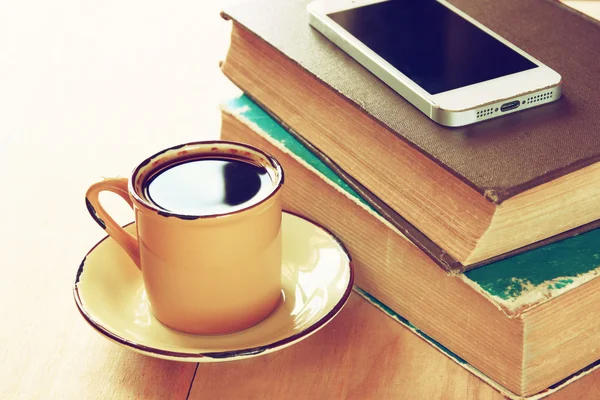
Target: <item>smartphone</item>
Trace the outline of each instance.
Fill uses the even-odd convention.
[[[562,78],[559,74],[445,1],[423,0],[318,0],[308,4],[309,21],[311,25],[434,121],[442,125],[453,127],[462,126],[525,110],[558,100],[561,95]]]

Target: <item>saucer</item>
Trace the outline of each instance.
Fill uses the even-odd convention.
[[[180,332],[164,326],[152,314],[143,284],[142,275],[133,262],[112,238],[106,237],[90,250],[78,269],[73,290],[77,307],[87,322],[101,334],[114,342],[140,353],[159,358],[195,362],[211,362],[237,360],[263,355],[277,351],[305,339],[324,326],[336,316],[347,302],[353,286],[353,270],[349,254],[339,240],[323,228],[299,216],[284,211],[282,221],[282,300],[275,310],[264,320],[251,328],[231,334],[219,335],[193,335]],[[125,229],[135,234],[135,223],[130,223]]]

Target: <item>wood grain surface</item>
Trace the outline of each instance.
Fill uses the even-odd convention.
[[[225,364],[200,365],[190,395],[191,399],[213,398],[218,399],[361,399],[503,399],[500,394],[427,343],[353,293],[345,309],[323,330],[295,346],[284,351],[267,356],[229,365]]]
[[[188,392],[196,365],[158,360],[135,354],[105,340],[84,322],[76,309],[71,290],[76,270],[88,250],[105,234],[90,218],[83,199],[87,186],[105,176],[127,176],[138,162],[160,149],[177,143],[218,137],[220,129],[219,101],[240,93],[221,73],[217,65],[227,49],[230,28],[218,15],[224,3],[183,1],[169,4],[156,1],[117,1],[59,0],[54,2],[9,0],[0,3],[0,235],[0,399],[184,399]],[[122,224],[134,218],[124,201],[106,195],[106,204]]]
[[[105,340],[84,322],[76,310],[71,291],[75,272],[86,252],[105,234],[89,217],[82,198],[89,184],[106,176],[126,176],[145,156],[172,144],[218,137],[220,122],[219,102],[240,92],[219,73],[218,61],[223,58],[228,44],[229,26],[218,17],[221,7],[238,0],[216,2],[96,1],[57,0],[53,2],[8,0],[1,3],[0,24],[0,255],[0,399],[184,399],[188,396],[195,399],[288,398],[500,399],[497,392],[355,295],[338,319],[303,343],[276,354],[235,364],[200,365],[194,378],[196,365],[159,360],[133,353]],[[552,399],[595,398],[600,397],[600,373],[596,372],[556,394]],[[122,202],[107,196],[104,200],[120,222],[129,222],[133,215]]]

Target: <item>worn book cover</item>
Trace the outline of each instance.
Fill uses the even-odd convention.
[[[308,25],[304,0],[283,3],[259,0],[225,11],[224,16],[233,20],[240,38],[222,70],[249,95],[268,108],[301,140],[329,162],[373,206],[393,220],[406,220],[397,226],[446,270],[461,272],[561,238],[594,228],[600,212],[596,206],[598,195],[600,141],[595,133],[595,116],[600,109],[598,93],[591,89],[600,77],[600,70],[588,67],[581,75],[572,61],[578,59],[577,65],[592,65],[599,53],[594,37],[600,35],[597,23],[557,3],[544,0],[495,2],[457,1],[456,5],[473,17],[486,16],[481,22],[559,71],[565,79],[564,98],[557,103],[464,128],[448,129],[434,123]],[[508,11],[519,14],[528,27],[505,20],[489,20],[489,14],[507,15]],[[288,75],[269,81],[277,65],[284,65]],[[348,130],[347,120],[360,120],[365,129]],[[562,49],[567,51],[571,62],[552,55]],[[529,48],[524,45],[535,39],[543,39],[540,45]],[[344,104],[350,105],[355,116],[340,108]],[[571,37],[577,37],[578,47],[573,49]],[[253,65],[243,63],[254,53]],[[342,103],[336,103],[331,96],[342,98]],[[363,165],[380,161],[385,165]],[[545,45],[552,45],[552,53],[546,50]],[[328,90],[332,95],[319,95]],[[320,119],[312,120],[317,112]],[[415,160],[407,164],[401,160]]]
[[[569,319],[574,312],[572,306],[566,307],[559,304],[560,297],[578,296],[585,299],[598,281],[597,277],[600,270],[600,228],[508,258],[456,276],[446,276],[446,285],[431,279],[437,275],[434,268],[431,277],[423,278],[432,286],[421,289],[426,293],[444,287],[461,289],[461,281],[477,294],[476,301],[493,305],[493,309],[502,310],[495,318],[503,318],[507,321],[523,321],[537,309],[545,308],[560,321]],[[335,187],[355,204],[369,211],[374,220],[384,221],[383,217],[350,186],[318,157],[247,97],[243,96],[223,105],[223,112],[233,116],[258,136],[263,138],[285,154],[292,155],[297,161]],[[398,292],[389,294],[398,308],[404,308],[403,317],[377,297],[382,293],[389,293],[396,284],[380,276],[369,283],[363,269],[376,267],[361,264],[360,257],[357,261],[357,283],[361,288],[360,293],[390,315],[406,325],[466,368],[471,370],[506,394],[515,397],[519,397],[515,390],[507,389],[508,384],[495,376],[493,371],[487,371],[485,363],[477,368],[460,356],[465,350],[455,344],[440,343],[438,335],[428,336],[436,330],[430,326],[431,321],[419,315],[419,308],[414,304],[417,295]],[[595,345],[590,342],[584,345],[582,341],[589,340],[594,335],[586,334],[579,339],[584,353],[575,355],[576,350],[572,349],[570,354],[560,354],[566,350],[559,346],[551,356],[553,363],[571,355],[578,366],[572,373],[557,377],[546,391],[535,391],[536,397],[543,396],[597,367],[591,350]],[[457,325],[456,337],[470,337],[472,327],[482,322],[477,320],[466,323],[472,315],[469,310],[477,307],[473,299],[464,304],[459,302],[447,309],[448,315],[442,314],[457,293],[442,293],[440,299],[448,299],[432,306],[440,310],[439,318],[453,318]],[[390,268],[404,269],[414,261],[406,259],[389,259]],[[489,332],[483,327],[484,335],[500,333],[504,337],[508,332]],[[223,136],[229,139],[234,136],[232,132],[223,131]],[[478,341],[485,343],[485,337],[479,337]],[[527,347],[527,338],[523,338],[523,345]],[[505,354],[500,359],[508,358],[513,355]],[[383,237],[379,240],[389,242],[389,238]],[[418,283],[411,283],[408,287],[414,287]],[[579,307],[585,307],[586,300]],[[350,253],[354,250],[351,242]],[[578,338],[580,333],[573,332]],[[556,372],[560,368],[552,367]]]
[[[225,12],[226,16],[243,25],[356,105],[358,109],[370,115],[470,185],[497,202],[501,202],[521,192],[600,160],[600,138],[597,119],[600,114],[600,69],[597,64],[600,57],[600,23],[556,1],[540,0],[506,0],[501,2],[490,0],[450,0],[452,4],[561,74],[563,78],[563,98],[557,102],[521,113],[516,113],[481,124],[451,129],[437,125],[314,29],[309,26],[306,7],[310,0],[285,1],[259,0],[244,3]]]

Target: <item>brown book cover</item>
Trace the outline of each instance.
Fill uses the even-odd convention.
[[[594,112],[600,108],[593,86],[600,76],[600,69],[593,64],[600,52],[593,44],[600,39],[599,24],[558,4],[540,0],[525,4],[518,2],[456,2],[457,6],[476,18],[496,12],[505,16],[510,12],[520,16],[521,23],[496,21],[496,25],[482,17],[480,21],[561,73],[565,79],[563,99],[556,103],[467,127],[451,129],[438,126],[308,25],[305,0],[284,3],[259,0],[238,6],[224,13],[224,17],[235,21],[234,36],[250,38],[236,39],[236,43],[247,43],[229,55],[222,71],[257,101],[264,105],[318,154],[329,159],[331,166],[340,165],[339,172],[368,198],[374,207],[396,220],[405,219],[417,228],[422,240],[416,240],[448,270],[465,270],[488,262],[543,240],[553,241],[556,234],[569,235],[592,228],[600,214],[593,211],[600,143],[595,134]],[[330,153],[340,142],[320,134],[308,120],[315,111],[310,93],[315,90],[331,90],[324,98],[334,102],[336,96],[362,120],[362,150],[371,143],[382,151],[419,162],[418,157],[429,160],[416,172],[387,166],[387,177],[365,172],[357,161],[364,150],[357,151],[345,159]],[[326,129],[340,118],[353,119],[348,110],[341,113],[340,103],[332,104],[326,112],[335,119],[323,119]],[[424,188],[420,198],[410,198],[418,188],[402,187],[402,183],[392,181],[413,173],[412,181]],[[441,220],[446,225],[434,226],[436,208],[447,201]],[[289,75],[270,80],[277,65]],[[303,89],[312,79],[324,88]],[[538,37],[544,40],[529,49],[526,44]],[[516,226],[506,229],[519,216],[525,216]],[[560,189],[553,192],[543,191],[552,184]],[[438,198],[429,205],[427,192]],[[460,231],[467,232],[465,239],[455,239]],[[353,134],[338,127],[339,135]],[[570,43],[578,42],[577,50],[571,51]],[[259,54],[248,64],[248,54]],[[392,143],[399,136],[403,145]],[[533,192],[538,192],[536,201],[531,201]],[[535,27],[523,27],[523,21]],[[294,80],[287,89],[281,87]]]
[[[498,203],[526,190],[600,160],[600,121],[600,91],[597,86],[600,81],[600,23],[555,1],[545,0],[503,0],[450,0],[452,4],[561,74],[563,78],[563,99],[548,105],[465,127],[447,128],[433,122],[309,25],[306,9],[309,0],[289,1],[258,0],[244,3],[225,11],[225,15],[249,29],[397,134],[481,193],[486,193]]]

